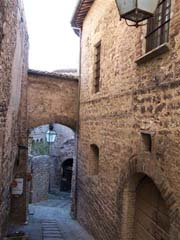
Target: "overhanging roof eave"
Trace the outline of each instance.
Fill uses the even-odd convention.
[[[83,24],[84,20],[88,13],[92,5],[95,0],[79,0],[76,7],[72,18],[71,23],[72,29],[73,27],[75,32],[77,35],[78,29],[82,29]]]

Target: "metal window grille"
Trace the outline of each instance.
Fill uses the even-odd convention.
[[[101,50],[101,42],[99,42],[95,47],[95,71],[94,88],[95,92],[99,92],[100,88],[100,66]]]
[[[150,18],[148,21],[147,27],[146,44],[146,52],[148,52],[166,42],[168,42],[169,34],[170,16],[171,4],[171,0],[159,0],[159,3],[156,11],[154,17]]]

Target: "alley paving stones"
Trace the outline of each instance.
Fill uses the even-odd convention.
[[[70,194],[62,193],[58,195],[49,195],[49,199],[45,201],[34,204],[30,204],[29,211],[29,220],[27,225],[19,226],[15,226],[11,229],[13,232],[18,231],[24,231],[28,236],[30,240],[94,240],[92,236],[89,235],[77,221],[72,219],[70,215]]]
[[[47,220],[42,222],[42,228],[43,240],[64,240],[64,239],[60,230],[58,226],[56,221],[49,221]]]

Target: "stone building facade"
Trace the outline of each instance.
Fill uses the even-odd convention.
[[[27,152],[25,149],[20,152],[20,146],[27,146],[27,103],[26,99],[27,81],[27,74],[28,64],[27,60],[28,52],[28,38],[22,3],[20,0],[10,1],[1,0],[0,5],[0,163],[1,161],[0,170],[1,174],[0,175],[0,239],[2,239],[1,234],[6,232],[7,221],[10,212],[12,222],[15,218],[17,221],[17,206],[22,206],[21,211],[18,216],[18,221],[25,222],[26,208],[26,162],[21,160],[27,159]],[[11,186],[13,179],[18,177],[24,179],[23,190],[23,194],[18,196],[12,195]]]
[[[171,0],[171,16],[168,40],[151,51],[147,53],[145,49],[146,43],[145,37],[147,26],[136,28],[128,27],[124,21],[120,21],[117,7],[114,0],[95,0],[89,1],[83,0],[78,3],[72,22],[75,32],[81,36],[81,65],[80,88],[80,118],[78,151],[77,202],[77,218],[94,236],[98,240],[113,240],[166,239],[171,240],[180,239],[180,108],[180,0]]]
[[[146,52],[146,36],[147,25],[137,29],[128,27],[123,20],[119,22],[119,14],[114,0],[80,0],[76,9],[72,22],[76,33],[81,33],[81,79],[78,92],[78,77],[55,73],[47,73],[29,70],[27,85],[27,70],[28,40],[21,0],[7,1],[1,0],[0,5],[0,153],[1,162],[0,169],[0,240],[5,232],[9,214],[11,221],[25,223],[27,206],[26,185],[27,166],[27,129],[52,122],[63,124],[77,130],[77,136],[78,162],[74,163],[73,190],[72,197],[73,211],[76,210],[77,218],[94,236],[98,240],[127,240],[152,239],[175,240],[180,239],[180,95],[180,0],[161,0],[172,4],[164,7],[170,10],[170,23],[169,31],[165,31],[162,37],[167,36],[167,40],[150,51]],[[15,178],[23,179],[23,193],[13,195],[11,190],[16,182]],[[69,147],[70,142],[65,142],[65,149]]]

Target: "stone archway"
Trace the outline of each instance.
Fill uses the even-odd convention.
[[[137,155],[132,155],[121,170],[119,181],[119,187],[117,197],[117,211],[118,215],[117,220],[119,234],[121,240],[129,240],[134,239],[134,233],[128,230],[133,228],[134,220],[135,208],[133,207],[135,203],[136,195],[131,194],[136,190],[133,190],[137,187],[138,183],[143,176],[148,176],[153,182],[160,193],[165,202],[167,206],[170,224],[170,229],[169,233],[170,237],[169,240],[179,239],[180,235],[179,231],[180,227],[180,214],[177,200],[176,195],[173,190],[167,178],[159,167],[156,161],[149,160]]]
[[[169,234],[170,228],[170,220],[168,212],[169,212],[166,204],[159,191],[154,183],[149,177],[145,176],[139,181],[139,182],[136,188],[135,212],[134,223],[134,239],[137,240],[159,240],[157,239],[164,240],[169,240],[170,238]]]
[[[172,239],[170,236],[170,222],[169,209],[158,188],[151,178],[145,174],[139,173],[135,173],[129,180],[126,185],[122,194],[122,211],[121,234],[121,239],[126,240],[162,240],[168,240]]]
[[[54,73],[43,72],[34,70],[29,70],[28,73],[27,103],[28,125],[29,128],[36,127],[48,123],[53,122],[57,122],[74,129],[76,128],[78,112],[78,78],[70,75],[65,75]]]

